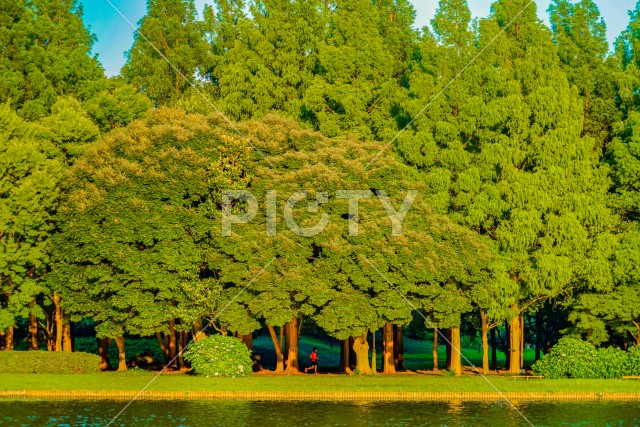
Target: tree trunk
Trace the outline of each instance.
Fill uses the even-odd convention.
[[[396,372],[395,368],[394,353],[394,325],[390,323],[386,323],[383,327],[383,374],[395,374]]]
[[[509,373],[514,374],[520,374],[521,366],[521,327],[520,323],[521,317],[517,306],[512,307],[517,313],[511,321],[510,326],[509,342],[510,354]]]
[[[206,336],[204,332],[202,330],[202,319],[198,318],[194,323],[192,327],[193,329],[193,342],[197,342],[205,338]]]
[[[278,339],[276,335],[275,330],[273,326],[267,324],[267,325],[272,341],[276,354],[276,366],[275,373],[284,373],[284,359],[282,349],[282,343]],[[282,327],[281,332],[282,334]]]
[[[55,310],[54,320],[55,324],[55,351],[63,351],[62,345],[63,337],[63,328],[62,311],[60,303],[60,297],[54,294],[53,299]]]
[[[290,322],[287,322],[284,326],[284,345],[285,365],[286,365],[289,352],[290,344],[290,331],[289,333],[290,326]]]
[[[497,370],[497,348],[496,331],[495,327],[490,330],[491,344],[491,369],[495,371]]]
[[[520,369],[524,368],[524,360],[525,328],[525,323],[524,312],[522,312],[520,318],[520,323],[519,321],[520,329],[520,348],[519,346],[520,352]]]
[[[14,350],[14,327],[12,326],[8,327],[5,331],[5,350]]]
[[[125,350],[125,342],[124,337],[120,336],[115,338],[116,344],[118,348],[118,371],[123,371],[127,370]]]
[[[355,351],[353,347],[355,340],[353,336],[349,337],[349,361],[348,365],[351,369],[355,369],[356,363],[356,355]]]
[[[402,326],[394,325],[394,361],[396,370],[405,370],[404,358],[403,337],[403,331]]]
[[[450,328],[451,342],[451,359],[450,370],[454,372],[457,376],[461,375],[462,371],[461,356],[461,344],[460,327],[456,328]]]
[[[543,326],[543,314],[541,310],[537,310],[535,317],[536,336],[535,351],[535,359],[536,361],[540,360],[541,356],[541,352],[543,345],[543,333],[544,335]]]
[[[164,334],[160,332],[156,332],[156,337],[160,348],[163,353],[165,361],[165,364],[169,362],[169,357],[168,342],[166,338],[165,334]]]
[[[510,347],[510,336],[511,334],[510,327],[509,323],[505,323],[505,337],[503,341],[501,335],[501,343],[502,341],[505,357],[505,369],[508,369],[510,365],[511,354]]]
[[[66,352],[73,352],[73,345],[71,329],[71,324],[70,315],[63,312],[63,335],[63,341],[62,350]]]
[[[344,339],[346,340],[342,340],[341,346],[340,361],[340,365],[339,369],[341,373],[352,374],[353,372],[350,366],[350,350],[349,339]]]
[[[372,373],[376,374],[377,372],[377,364],[376,343],[376,333],[374,330],[372,333],[372,350],[371,363]]]
[[[439,370],[438,351],[438,329],[434,328],[433,349],[432,348],[433,364],[433,371],[436,372]]]
[[[109,350],[109,347],[111,339],[109,338],[97,338],[98,354],[100,358],[99,368],[102,371],[112,370],[110,363],[108,354]]]
[[[639,347],[640,347],[640,322],[638,322],[634,320],[632,320],[632,322],[634,325],[636,329],[637,333],[635,335],[634,333],[630,331],[631,335],[632,335],[636,342],[635,345]]]
[[[0,351],[2,351],[6,350],[5,333],[5,331],[0,331]]]
[[[353,348],[356,354],[356,371],[360,374],[364,374],[369,375],[373,373],[369,364],[369,345],[367,341],[368,329],[366,329],[361,336],[354,337],[354,341]]]
[[[247,346],[247,347],[251,352],[252,348],[252,333],[244,335],[245,334],[238,334],[238,338],[243,344]]]
[[[46,331],[47,351],[55,351],[55,311],[53,313],[49,311],[45,311],[46,317]]]
[[[177,340],[175,326],[175,320],[173,317],[169,322],[168,350],[169,359],[166,363],[170,363],[170,367],[176,367],[176,360],[175,360],[177,353]]]
[[[489,374],[489,354],[488,335],[489,327],[485,310],[480,310],[481,320],[481,325],[482,347],[482,368],[483,374]]]
[[[298,319],[293,317],[289,323],[288,322],[287,332],[288,350],[287,355],[286,368],[284,372],[288,374],[296,374],[300,373],[299,369],[298,352]]]
[[[446,342],[445,340],[446,356],[446,360],[445,367],[447,370],[451,370],[451,333],[450,329],[446,329],[445,332]]]
[[[31,309],[29,313],[28,320],[28,329],[30,346],[30,350],[38,350],[38,325],[37,318],[33,312],[33,308],[37,305],[35,300],[30,303]]]
[[[177,334],[178,353],[177,351],[178,358],[178,366],[180,370],[186,369],[185,361],[184,360],[183,353],[185,349],[187,343],[188,331],[179,331]]]

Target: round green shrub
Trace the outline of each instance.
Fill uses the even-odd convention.
[[[211,377],[240,377],[250,375],[252,368],[252,364],[250,352],[246,346],[236,338],[220,335],[212,335],[200,341],[191,344],[184,356],[191,365],[196,374]]]
[[[550,379],[565,378],[597,378],[594,368],[597,364],[598,352],[594,346],[589,343],[573,338],[562,338],[551,350],[532,366],[534,373]]]
[[[608,379],[613,378],[620,378],[627,375],[640,375],[640,348],[634,347],[627,352],[617,348],[610,347],[597,349],[589,343],[573,338],[563,338],[552,349],[549,354],[545,355],[531,367],[536,375],[542,375],[549,379],[566,378]]]

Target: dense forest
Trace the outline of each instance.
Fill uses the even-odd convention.
[[[525,345],[535,346],[537,358],[566,335],[600,346],[627,349],[640,341],[640,2],[610,52],[604,23],[593,0],[552,0],[549,29],[537,16],[536,5],[528,0],[496,0],[488,17],[472,20],[466,0],[441,0],[429,27],[418,29],[410,0],[218,0],[198,14],[192,0],[149,0],[120,76],[107,78],[92,48],[96,37],[83,25],[81,4],[74,0],[16,0],[0,3],[0,332],[0,349],[12,350],[19,331],[33,350],[73,351],[72,325],[91,322],[103,355],[113,338],[121,351],[120,369],[125,369],[124,337],[155,337],[167,360],[183,367],[182,348],[209,333],[233,334],[248,343],[256,330],[272,337],[278,372],[298,372],[298,338],[304,323],[343,343],[341,370],[350,372],[349,352],[354,351],[358,373],[371,373],[368,335],[383,330],[383,373],[393,373],[398,366],[403,327],[439,328],[448,342],[447,368],[461,373],[460,335],[477,335],[483,347],[483,371],[489,371],[489,350],[504,338],[509,372],[520,373]],[[220,232],[223,213],[246,211],[246,203],[225,204],[225,190],[250,190],[261,206],[254,221],[235,225],[230,237]],[[400,205],[411,189],[420,194],[405,216],[401,236],[396,236],[384,209]],[[323,232],[310,237],[285,226],[288,208],[305,227],[316,224],[324,211],[332,220]],[[337,190],[371,191],[380,197],[362,197],[355,220]],[[288,196],[304,189],[317,210],[287,205]]]

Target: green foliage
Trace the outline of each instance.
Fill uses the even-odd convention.
[[[387,31],[413,21],[414,11],[406,1],[398,2],[397,9],[382,13],[387,2],[376,3],[366,0],[334,0],[327,14],[326,37],[318,45],[318,63],[313,81],[304,95],[304,106],[310,120],[324,135],[331,136],[353,134],[362,138],[390,139],[396,127],[396,123],[392,114],[393,107],[399,104],[404,92],[399,87],[406,70],[409,58],[395,57],[387,44],[386,33],[379,31],[385,27]],[[413,30],[409,26],[404,28],[406,34]],[[413,41],[412,37],[405,48],[409,49]],[[399,65],[395,62],[404,60],[404,64]]]
[[[57,250],[54,268],[48,279],[67,301],[68,310],[79,317],[91,317],[97,322],[97,335],[113,337],[127,331],[133,334],[145,336],[167,331],[169,319],[178,318],[178,329],[190,329],[195,319],[204,314],[204,308],[192,301],[185,290],[191,284],[202,281],[214,285],[216,280],[207,263],[207,253],[218,238],[216,232],[220,214],[216,209],[220,204],[220,190],[243,180],[241,164],[248,151],[247,145],[216,120],[164,108],[149,113],[145,120],[133,122],[126,128],[116,129],[73,166],[69,178],[69,192],[61,209],[61,233],[56,236]]]
[[[167,332],[171,318],[180,332],[205,319],[216,319],[215,328],[247,334],[259,327],[258,318],[279,327],[297,316],[312,320],[334,338],[345,338],[386,323],[408,324],[412,308],[388,284],[386,278],[439,327],[458,327],[464,314],[481,308],[493,325],[552,300],[569,308],[570,332],[597,344],[640,343],[640,5],[631,13],[629,26],[618,39],[614,56],[607,53],[606,26],[593,0],[552,0],[550,10],[551,29],[544,27],[529,0],[496,0],[489,17],[473,21],[466,0],[440,0],[430,29],[414,30],[415,13],[409,0],[214,0],[199,19],[193,0],[150,0],[121,76],[108,81],[91,50],[95,38],[82,24],[82,9],[75,0],[18,0],[1,3],[0,9],[0,116],[0,330],[47,303],[53,290],[63,297],[63,308],[77,320],[86,316],[96,320],[98,336]],[[240,213],[246,205],[223,206],[221,191],[249,188],[261,203],[273,189],[278,192],[277,236],[265,236],[266,217],[261,213],[229,238],[220,238],[219,227],[224,208]],[[411,188],[420,193],[405,219],[403,236],[391,236],[389,220],[377,197],[360,201],[360,236],[348,236],[348,204],[334,195],[338,189],[384,190],[397,207]],[[303,237],[285,228],[282,213],[288,196],[303,189],[309,200],[325,190],[330,197],[317,209],[332,219],[322,234]],[[622,352],[606,348],[595,372],[578,363],[575,375],[619,376]],[[301,203],[291,208],[301,227],[313,226],[320,217]],[[232,124],[210,115],[212,106],[207,96],[232,118],[251,122]],[[266,156],[268,163],[238,135],[237,128]],[[393,138],[394,145],[369,164],[384,145]],[[275,263],[253,281],[266,263]],[[568,374],[561,363],[556,376]],[[168,104],[189,112],[159,107]]]
[[[610,141],[612,124],[619,119],[620,115],[616,104],[613,74],[616,70],[613,62],[606,59],[609,47],[606,35],[606,25],[595,3],[591,0],[582,0],[576,3],[566,0],[554,0],[549,9],[554,40],[558,46],[558,55],[570,83],[576,86],[584,102],[584,133],[595,138],[597,144],[603,147]]]
[[[99,360],[98,356],[91,354],[79,352],[58,352],[36,351],[2,351],[0,354],[0,374],[85,374],[98,372]]]
[[[109,88],[99,93],[85,102],[84,107],[93,120],[99,127],[102,132],[107,132],[116,128],[125,126],[135,120],[143,117],[146,111],[152,107],[151,101],[143,94],[136,91],[135,87],[121,83],[120,80],[113,79],[109,81]]]
[[[630,354],[618,348],[612,347],[604,347],[597,350],[597,360],[594,366],[594,369],[596,373],[594,378],[620,378],[624,375],[631,375],[626,370]]]
[[[194,371],[198,375],[203,375],[209,377],[241,377],[250,375],[252,365],[250,352],[246,346],[236,338],[222,335],[213,335],[191,344],[184,356],[187,361],[189,361]]]
[[[624,371],[626,375],[635,376],[640,376],[640,346],[633,346],[628,352],[627,359],[624,367]]]
[[[33,127],[26,123],[10,110],[6,103],[0,106],[0,330],[14,325],[15,316],[25,316],[29,310],[29,305],[43,290],[38,278],[46,271],[51,249],[50,238],[55,226],[54,217],[60,196],[59,183],[61,176],[61,166],[58,161],[49,159],[40,149],[38,141],[34,136]]]
[[[434,23],[435,35],[425,31],[410,82],[410,98],[405,107],[414,115],[426,105],[431,105],[408,131],[398,138],[397,149],[405,161],[420,171],[429,191],[431,205],[454,221],[475,231],[494,252],[495,258],[489,269],[458,285],[456,291],[489,312],[490,317],[499,321],[510,317],[509,306],[518,311],[536,301],[567,296],[577,288],[607,289],[613,282],[609,263],[614,251],[616,218],[610,208],[608,168],[601,166],[595,139],[583,136],[583,104],[564,75],[557,48],[549,32],[537,18],[534,4],[522,1],[498,1],[493,4],[491,16],[469,29],[469,12],[465,1],[441,1]],[[460,78],[453,79],[485,45],[485,50]],[[516,15],[517,20],[505,28]],[[449,86],[440,96],[440,89]]]
[[[127,53],[127,62],[122,70],[123,77],[139,91],[145,94],[157,105],[166,105],[176,103],[180,96],[190,86],[189,82],[198,74],[203,74],[206,68],[208,51],[201,25],[196,19],[197,15],[193,0],[149,0],[147,4],[147,13],[140,21],[134,37],[134,44]]]
[[[237,300],[246,304],[251,314],[264,318],[271,326],[280,326],[296,317],[311,317],[331,336],[342,339],[361,334],[367,328],[379,329],[385,322],[410,323],[412,308],[389,284],[380,272],[405,295],[410,295],[417,306],[426,301],[440,301],[441,309],[458,295],[453,293],[448,300],[439,294],[441,282],[467,279],[475,270],[483,267],[489,258],[486,248],[471,232],[453,224],[443,216],[432,214],[412,169],[401,164],[393,153],[387,151],[367,169],[365,164],[380,151],[377,144],[344,137],[336,141],[309,130],[300,129],[293,121],[270,115],[264,120],[247,123],[245,129],[268,159],[269,163],[257,157],[250,163],[252,192],[258,200],[265,200],[268,191],[277,191],[276,223],[278,227],[276,236],[265,236],[266,213],[262,210],[251,223],[236,226],[219,251],[221,279],[238,287],[251,278],[246,272],[255,272],[275,256],[274,268],[262,273]],[[345,189],[384,189],[396,210],[412,188],[420,191],[405,217],[401,236],[394,236],[389,218],[379,199],[371,191],[368,198],[359,200],[359,234],[349,235],[350,222],[348,201],[337,196],[337,191]],[[294,206],[293,215],[300,227],[314,227],[326,214],[330,219],[321,233],[304,234],[287,228],[283,213],[288,197],[301,190],[307,191],[306,199]],[[327,194],[327,203],[321,203],[318,213],[306,208],[306,204],[323,192]],[[461,305],[466,309],[470,306],[463,301]]]
[[[628,352],[612,347],[597,348],[587,342],[578,339],[565,337],[561,339],[551,350],[549,354],[545,355],[531,367],[536,375],[542,375],[549,379],[568,378],[580,379],[617,378],[627,375],[636,375],[640,370],[640,352],[638,347],[634,347]]]
[[[83,25],[82,18],[82,9],[76,0],[65,1],[55,0],[15,0],[0,3],[0,45],[4,46],[0,53],[0,103],[10,101],[12,107],[23,117],[29,120],[35,120],[48,114],[58,96],[76,96],[85,100],[98,90],[106,81],[102,68],[96,57],[89,56],[95,39]]]
[[[50,155],[69,162],[73,162],[77,158],[81,156],[87,149],[97,141],[100,131],[83,108],[80,102],[74,98],[68,98],[60,97],[51,109],[51,115],[45,117],[38,122],[39,127],[38,136],[41,140],[46,141],[54,147],[54,151]]]
[[[594,346],[586,342],[573,338],[562,338],[551,350],[549,354],[545,355],[531,367],[536,375],[542,375],[549,379],[566,378],[598,378],[597,374],[598,352]]]
[[[317,46],[324,27],[323,2],[317,0],[286,2],[270,0],[247,2],[253,19],[246,18],[241,2],[217,0],[214,8],[205,7],[205,26],[215,57],[209,77],[219,94],[225,112],[235,119],[241,119],[263,116],[271,110],[282,111],[295,118],[301,114],[303,94],[312,81],[314,69],[317,65]]]
[[[250,16],[246,16],[242,1],[216,0],[214,7],[204,8],[204,28],[213,52],[212,66],[207,76],[226,113],[236,119],[261,117],[274,110],[310,124],[327,136],[354,134],[363,138],[391,138],[396,126],[397,106],[405,95],[401,87],[409,66],[415,40],[414,20],[416,14],[408,0],[372,2],[366,0],[298,1],[286,2],[270,0],[249,2]]]

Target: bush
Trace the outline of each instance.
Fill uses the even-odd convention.
[[[586,378],[590,379],[609,378],[619,378],[625,375],[640,375],[640,348],[636,347],[627,352],[617,348],[604,348],[596,349],[592,344],[573,338],[563,338],[552,349],[549,354],[545,355],[531,367],[536,375],[542,375],[549,379],[568,378]]]
[[[640,347],[636,346],[631,348],[627,354],[627,357],[624,370],[625,374],[624,375],[636,376],[640,376]]]
[[[250,352],[246,346],[236,338],[219,335],[213,335],[190,345],[184,357],[191,365],[194,371],[198,375],[234,377],[240,377],[250,375],[252,364]]]
[[[620,378],[624,375],[628,375],[626,372],[626,364],[628,360],[628,353],[618,348],[609,347],[607,348],[602,348],[598,349],[596,364],[594,371],[595,376],[592,378]]]
[[[91,354],[79,352],[60,352],[38,351],[2,351],[0,354],[0,373],[25,374],[35,373],[42,374],[80,374],[98,372],[99,360],[98,356]]]
[[[564,378],[596,378],[593,369],[597,361],[598,352],[594,346],[586,342],[572,338],[562,338],[551,350],[549,354],[545,355],[531,367],[536,375],[542,375],[549,379]]]

